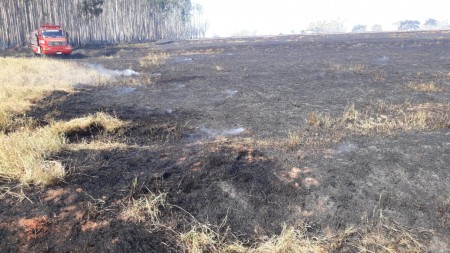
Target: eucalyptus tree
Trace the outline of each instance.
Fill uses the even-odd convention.
[[[147,41],[165,38],[182,38],[199,36],[199,33],[193,34],[189,31],[196,31],[192,27],[193,6],[190,0],[0,0],[0,45],[12,46],[23,43],[29,34],[39,26],[46,23],[60,24],[70,33],[70,41],[75,44],[94,43],[115,43],[137,41]]]
[[[102,5],[104,4],[104,0],[83,0],[82,2],[81,9],[81,13],[84,17],[92,19],[93,18],[97,17],[103,13],[103,10]]]

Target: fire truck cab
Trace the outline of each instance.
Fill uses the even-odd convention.
[[[68,42],[68,38],[67,33],[64,32],[59,25],[51,25],[47,24],[42,26],[37,30],[32,32],[30,40],[30,46],[35,55],[70,55],[72,52],[72,47]]]

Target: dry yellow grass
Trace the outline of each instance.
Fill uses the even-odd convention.
[[[408,103],[397,105],[387,105],[384,103],[379,103],[362,110],[357,110],[354,104],[347,106],[339,117],[333,117],[329,115],[313,112],[310,113],[307,118],[307,124],[311,126],[327,129],[349,129],[363,134],[378,133],[376,132],[389,133],[394,131],[423,130],[429,130],[442,129],[450,126],[450,104],[442,103],[432,103],[414,104]]]
[[[77,118],[71,120],[67,122],[61,121],[52,123],[52,129],[59,133],[67,134],[76,133],[82,131],[86,129],[94,128],[99,129],[106,132],[112,132],[119,128],[124,127],[126,123],[119,119],[115,117],[102,112],[98,112],[96,113],[85,117]]]
[[[32,59],[20,58],[0,58],[0,94],[0,131],[4,130],[14,124],[14,117],[24,113],[30,108],[32,104],[38,101],[55,90],[71,91],[73,86],[80,83],[95,83],[101,80],[105,80],[106,77],[93,70],[84,67],[78,64],[71,62],[58,60],[31,58]]]
[[[88,129],[92,127],[96,127],[107,132],[111,132],[125,125],[125,123],[116,118],[104,113],[97,113],[94,115],[90,115],[86,117],[74,119],[67,122],[54,122],[50,126],[34,129],[25,129],[20,131],[16,131],[8,134],[0,133],[0,178],[18,180],[25,184],[30,184],[47,185],[52,183],[56,180],[63,178],[65,174],[63,165],[57,161],[49,161],[48,157],[52,154],[61,150],[66,142],[64,136],[68,134]]]
[[[310,112],[307,116],[307,124],[311,126],[325,128],[331,128],[333,124],[334,124],[336,120],[331,117],[330,115],[319,113],[314,112]]]
[[[14,187],[0,186],[0,200],[1,200],[7,197],[11,197],[17,200],[19,203],[26,199],[27,200],[31,203],[33,203],[25,194],[23,191],[23,189],[18,187]]]
[[[282,231],[280,235],[274,236],[268,240],[263,242],[259,244],[255,247],[246,252],[259,253],[283,253],[287,252],[292,253],[315,252],[326,252],[324,248],[321,246],[319,241],[307,237],[305,231],[304,231],[290,227],[284,226]]]
[[[227,253],[305,253],[352,252],[426,252],[426,244],[430,242],[425,238],[429,238],[430,232],[426,231],[417,232],[411,231],[406,228],[388,222],[383,219],[375,224],[370,224],[357,228],[349,228],[327,237],[323,236],[317,237],[308,235],[305,229],[300,229],[289,226],[284,226],[281,233],[270,238],[255,243],[251,246],[245,246],[243,242],[235,239],[230,242],[225,242],[223,238],[206,225],[196,225],[190,231],[180,234],[180,240],[186,252],[191,253],[216,252]],[[423,238],[419,239],[421,235]]]
[[[387,78],[387,74],[385,72],[381,71],[376,73],[375,72],[374,77],[373,75],[375,81],[380,82],[385,81]]]
[[[365,71],[367,70],[367,66],[363,64],[356,63],[346,64],[341,64],[329,63],[328,65],[328,69],[335,72],[346,72],[350,73],[361,74]]]
[[[320,241],[308,238],[303,231],[290,227],[284,226],[280,235],[273,236],[269,239],[261,241],[251,246],[246,246],[241,242],[237,240],[233,242],[223,242],[224,237],[221,239],[219,234],[206,225],[201,224],[196,226],[195,226],[188,232],[180,234],[180,241],[182,242],[186,252],[191,253],[216,252],[227,253],[292,253],[315,252],[328,252],[320,245]]]
[[[6,130],[12,126],[14,122],[13,121],[13,113],[12,113],[10,108],[6,108],[6,107],[4,108],[0,108],[0,131]]]
[[[75,63],[67,61],[34,58],[30,59],[22,58],[0,58],[0,116],[0,179],[17,180],[25,184],[48,185],[65,176],[64,166],[59,162],[48,160],[51,155],[60,150],[65,144],[65,134],[94,126],[99,126],[107,132],[122,126],[121,122],[117,119],[108,115],[100,113],[83,118],[77,119],[67,122],[55,122],[49,126],[39,128],[35,126],[34,120],[23,116],[31,107],[35,103],[52,92],[58,90],[71,92],[75,84],[86,83],[95,84],[103,81],[108,78],[95,71]]]
[[[219,54],[224,52],[224,49],[220,48],[213,49],[211,48],[209,49],[190,50],[182,50],[173,52],[171,55],[176,56],[182,56],[199,55],[206,55],[215,54]]]
[[[152,51],[145,56],[144,56],[139,59],[139,63],[141,67],[148,68],[159,65],[164,64],[164,63],[169,57],[165,52],[161,51]]]
[[[0,178],[18,180],[25,184],[34,183],[32,184],[46,185],[50,184],[56,180],[62,178],[65,174],[64,168],[60,162],[46,160],[51,154],[61,149],[65,142],[63,137],[49,127],[45,127],[37,130],[26,130],[12,133],[8,135],[4,134],[0,134]]]
[[[411,82],[406,85],[409,89],[414,91],[431,92],[440,92],[444,91],[444,88],[440,86],[433,82],[421,83],[413,83]]]
[[[126,205],[120,216],[124,220],[140,223],[143,222],[148,221],[152,223],[157,223],[161,214],[160,207],[164,207],[166,205],[166,201],[167,193],[154,194],[156,193],[150,193],[137,199],[131,199],[130,204]]]
[[[294,150],[301,146],[304,140],[303,141],[303,136],[296,131],[289,131],[288,134],[287,141],[286,139],[286,144],[289,149]]]
[[[221,246],[218,240],[218,234],[213,231],[209,226],[202,224],[198,224],[200,225],[195,226],[189,231],[185,233],[180,234],[180,238],[187,253],[192,253],[215,252],[219,252],[221,247]]]
[[[297,150],[302,146],[310,148],[324,148],[334,143],[339,143],[344,138],[354,134],[361,135],[388,134],[403,131],[429,131],[443,129],[450,127],[450,103],[424,103],[414,104],[410,102],[406,102],[402,104],[388,104],[382,101],[379,101],[357,109],[353,103],[346,106],[340,115],[334,116],[326,113],[316,112],[311,112],[307,114],[306,120],[307,128],[300,130],[289,131],[286,137],[280,140],[267,140],[271,145],[265,145],[260,141],[254,143],[262,148],[275,145],[290,150]]]

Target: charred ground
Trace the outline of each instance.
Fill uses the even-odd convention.
[[[186,231],[193,222],[207,223],[224,233],[228,227],[233,236],[249,244],[263,237],[279,233],[284,223],[302,227],[308,225],[310,235],[325,235],[337,233],[351,227],[361,227],[382,218],[414,231],[431,251],[447,250],[450,242],[450,126],[448,106],[450,99],[450,32],[429,32],[315,36],[294,36],[186,41],[177,41],[160,45],[142,44],[79,49],[74,60],[86,64],[99,64],[109,69],[132,69],[140,73],[138,77],[120,78],[111,85],[99,86],[80,84],[76,93],[56,93],[40,102],[29,114],[45,123],[48,118],[67,120],[100,111],[110,113],[130,123],[127,127],[112,134],[103,134],[101,129],[93,128],[86,132],[73,133],[68,140],[78,146],[54,155],[54,159],[62,160],[70,174],[63,182],[47,188],[31,187],[23,188],[28,199],[19,202],[13,195],[4,195],[0,203],[0,249],[7,252],[24,251],[70,251],[177,252],[185,250],[177,241],[176,231]],[[422,128],[402,126],[387,131],[351,130],[356,122],[346,122],[345,126],[313,124],[312,114],[338,118],[351,105],[363,112],[390,117],[389,108],[407,113],[417,107],[443,116],[438,128],[431,123]],[[167,201],[172,207],[161,207],[164,227],[148,222],[135,223],[119,218],[119,213],[131,199],[149,192],[167,193]],[[151,52],[168,56],[164,64],[148,69],[139,59]],[[439,89],[428,91],[414,88],[431,82]]]

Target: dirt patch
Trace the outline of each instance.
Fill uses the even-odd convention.
[[[23,218],[18,221],[18,227],[23,230],[23,232],[19,234],[19,238],[23,239],[21,240],[29,241],[33,239],[36,240],[36,239],[45,237],[48,231],[48,218],[45,216],[41,216],[43,217],[39,217],[27,219],[23,219]]]

